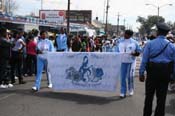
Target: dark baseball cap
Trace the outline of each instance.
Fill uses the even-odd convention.
[[[156,25],[158,30],[165,31],[170,31],[170,27],[165,23],[159,23]]]

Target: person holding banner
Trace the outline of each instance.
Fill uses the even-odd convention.
[[[63,52],[68,50],[67,41],[68,41],[67,34],[66,36],[65,32],[63,28],[60,29],[60,34],[58,34],[58,35],[55,42],[56,46],[57,53],[58,52]]]
[[[131,97],[134,93],[134,73],[135,68],[136,56],[139,56],[141,52],[141,49],[138,43],[132,38],[133,34],[133,31],[129,30],[126,30],[124,36],[124,38],[121,38],[119,41],[117,48],[117,52],[122,53],[123,53],[123,55],[121,67],[121,85],[120,96],[121,98],[125,98],[126,96],[127,91],[127,87],[126,80],[128,81],[128,88],[129,94]]]
[[[51,76],[47,68],[47,61],[45,57],[46,54],[47,56],[47,52],[52,52],[54,51],[54,47],[52,41],[50,41],[50,40],[46,38],[47,32],[45,31],[41,31],[40,34],[41,37],[40,38],[38,41],[37,46],[38,53],[37,60],[37,72],[36,76],[35,85],[36,86],[32,87],[32,90],[37,91],[40,89],[41,80],[42,76],[42,72],[45,66],[46,70],[46,72],[49,83],[49,86],[47,87],[52,88],[51,77]]]

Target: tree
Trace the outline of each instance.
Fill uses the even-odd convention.
[[[146,18],[139,16],[138,15],[137,23],[138,21],[141,25],[139,29],[138,27],[139,32],[143,35],[146,34],[150,34],[150,33],[152,29],[157,23],[158,22],[165,22],[165,19],[163,17],[159,16],[149,16]]]
[[[166,23],[170,26],[170,27],[173,34],[175,35],[175,21],[174,23],[170,21]]]
[[[0,0],[0,10],[2,10],[2,0]]]
[[[14,13],[19,7],[19,6],[16,0],[5,0],[4,3],[5,12],[10,15],[14,14]]]

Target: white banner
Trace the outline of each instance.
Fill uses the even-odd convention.
[[[54,90],[85,90],[104,91],[116,91],[117,85],[117,80],[119,80],[119,76],[121,64],[121,60],[122,54],[112,53],[75,53],[66,52],[62,53],[49,53],[47,54],[48,66],[49,71],[51,74],[52,81]]]

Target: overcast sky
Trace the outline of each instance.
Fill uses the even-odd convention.
[[[175,1],[173,0],[108,0],[110,1],[109,18],[109,22],[113,24],[117,24],[117,17],[118,11],[120,14],[120,24],[122,24],[125,22],[122,20],[126,19],[126,26],[127,24],[131,26],[132,26],[134,30],[138,27],[138,24],[136,22],[137,16],[141,16],[146,17],[149,15],[157,15],[157,8],[152,6],[147,6],[144,4],[148,3],[153,4],[157,6],[161,6],[165,4],[170,3],[174,5],[172,6],[165,6],[160,8],[160,16],[161,16],[165,17],[166,21],[171,21],[175,22]],[[103,21],[104,11],[104,2],[107,0],[71,0],[71,9],[74,10],[92,10],[93,15],[93,19],[98,16],[101,21]],[[40,0],[15,0],[18,2],[19,6],[19,8],[16,14],[24,15],[29,14],[32,12],[35,12],[37,16],[39,12],[37,11],[41,8],[41,4]],[[67,8],[67,1],[69,0],[43,0],[43,9],[53,9],[66,10]]]

